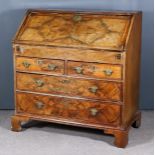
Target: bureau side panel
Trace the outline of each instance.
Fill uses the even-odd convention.
[[[138,111],[139,97],[139,92],[140,74],[140,62],[141,44],[141,30],[142,14],[140,13],[134,15],[133,20],[132,27],[129,39],[128,39],[126,55],[125,75],[125,88],[124,86],[125,93],[124,106],[123,110],[122,119],[123,127],[128,127],[135,116],[136,112]]]

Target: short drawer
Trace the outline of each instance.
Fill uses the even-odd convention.
[[[68,73],[69,75],[82,76],[98,78],[112,79],[116,79],[121,80],[122,78],[122,66],[120,65],[114,65],[98,63],[91,63],[81,62],[77,62],[69,61],[68,64]]]
[[[60,60],[51,60],[47,59],[31,58],[21,57],[17,57],[16,60],[16,70],[20,71],[37,72],[49,73],[54,74],[52,73],[57,74],[64,74],[64,61]]]
[[[102,125],[107,124],[107,125],[118,126],[120,122],[120,105],[108,103],[104,103],[94,102],[86,100],[72,99],[60,97],[48,96],[32,94],[24,93],[17,93],[17,98],[16,96],[17,101],[16,106],[17,104],[17,112],[20,113],[26,113],[34,115],[47,116],[50,118],[54,117],[59,118],[71,120],[75,121]]]
[[[17,89],[22,90],[27,90],[37,92],[47,93],[58,94],[62,94],[72,96],[76,96],[90,98],[104,100],[114,100],[118,101],[122,100],[122,83],[118,82],[112,82],[108,81],[108,82],[101,80],[91,80],[67,77],[50,76],[42,75],[29,74],[17,73]]]

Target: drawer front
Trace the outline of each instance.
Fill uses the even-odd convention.
[[[43,59],[33,58],[17,57],[16,60],[16,69],[20,71],[38,72],[49,73],[64,74],[64,61],[58,60],[53,60]]]
[[[124,63],[125,57],[125,52],[114,52],[95,50],[82,49],[66,48],[62,48],[56,47],[52,48],[52,47],[49,48],[45,47],[29,46],[23,45],[25,46],[19,45],[21,46],[15,46],[15,54],[20,56],[33,57],[44,58],[70,60],[79,61],[98,62],[105,63],[103,62],[109,63],[113,63],[120,64]]]
[[[84,100],[71,99],[55,97],[51,96],[47,96],[32,94],[21,93],[17,93],[17,113],[22,113],[20,112],[36,115],[45,115],[51,117],[61,118],[63,119],[74,120],[78,122],[84,122],[102,125],[106,124],[115,126],[119,125],[120,121],[120,105],[107,103],[101,103]]]
[[[17,73],[17,89],[24,90],[28,90],[32,91],[37,92],[49,93],[58,94],[58,93],[72,96],[77,96],[105,100],[115,100],[117,101],[122,100],[122,84],[118,82],[107,82],[100,80],[91,80],[72,78],[67,77],[47,76],[43,75],[27,74]]]
[[[86,76],[98,78],[115,79],[120,79],[118,80],[122,79],[122,67],[119,65],[102,64],[96,63],[91,63],[79,62],[75,62],[69,61],[68,64],[68,73],[69,75]]]

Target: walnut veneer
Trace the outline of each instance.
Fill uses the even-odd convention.
[[[33,120],[47,121],[52,122],[78,126],[101,129],[107,134],[111,134],[115,136],[115,145],[118,147],[125,147],[128,142],[128,133],[130,126],[139,127],[141,119],[141,114],[138,109],[139,81],[141,34],[141,12],[77,12],[61,11],[39,10],[29,10],[26,15],[13,41],[14,61],[15,103],[16,110],[14,116],[12,116],[12,131],[18,131],[22,130],[21,123],[26,121]]]

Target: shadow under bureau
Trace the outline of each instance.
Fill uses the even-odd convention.
[[[128,134],[130,126],[139,127],[141,119],[141,114],[138,110],[139,80],[140,55],[141,37],[141,12],[81,12],[61,11],[39,10],[29,10],[26,15],[13,41],[14,61],[14,81],[15,103],[15,113],[12,117],[12,131],[21,131],[21,123],[31,120],[37,120],[93,128],[101,129],[105,133],[115,135],[115,140],[114,142],[117,147],[125,147],[128,142]]]

